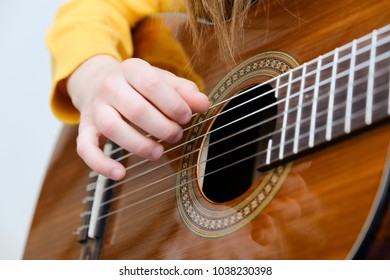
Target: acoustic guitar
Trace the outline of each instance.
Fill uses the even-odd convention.
[[[212,31],[213,25],[205,20],[199,21],[199,27],[204,29],[203,48],[194,48],[186,26],[186,16],[177,14],[156,15],[141,22],[134,31],[135,55],[181,76],[194,80],[209,97],[211,105],[207,112],[194,115],[190,123],[184,127],[183,139],[174,145],[164,144],[165,150],[163,157],[156,161],[143,160],[109,142],[104,145],[105,152],[125,165],[128,173],[123,180],[114,182],[90,171],[76,154],[75,140],[78,126],[64,126],[53,155],[40,195],[24,255],[24,259],[390,259],[389,175],[390,109],[390,1],[359,0],[297,1],[261,1],[252,11],[239,40],[238,51],[233,63],[222,59]]]

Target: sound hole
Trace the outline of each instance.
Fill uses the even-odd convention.
[[[209,144],[205,144],[201,157],[208,160],[202,160],[204,175],[200,174],[203,194],[211,201],[220,203],[229,201],[239,196],[248,190],[258,175],[256,168],[257,157],[255,155],[261,151],[264,151],[269,138],[270,133],[275,129],[276,120],[275,116],[277,111],[274,94],[270,85],[267,85],[254,89],[230,101],[225,107],[220,115],[213,124],[210,131],[214,131],[209,136]],[[262,96],[248,103],[244,103],[258,96]],[[228,109],[239,106],[231,110]]]

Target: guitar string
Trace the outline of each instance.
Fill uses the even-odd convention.
[[[183,184],[179,185],[176,185],[154,195],[150,196],[138,201],[107,213],[98,217],[97,220],[100,220],[116,214],[123,211],[152,199],[174,190],[182,186]],[[374,105],[373,109],[376,110],[387,107],[387,99],[381,102]],[[365,110],[363,109],[358,112],[352,114],[352,119],[360,117],[365,114]],[[79,231],[90,228],[89,227],[88,223],[79,227],[75,233],[77,235]],[[344,123],[344,118],[340,118],[334,123],[338,125]],[[317,131],[326,131],[326,125],[322,125]],[[186,182],[188,183],[196,182],[195,181],[201,177],[198,177]],[[249,157],[241,160],[246,160],[252,157],[258,155],[254,155]],[[308,137],[308,132],[302,136]],[[222,170],[220,169],[213,171],[214,173]],[[205,177],[211,173],[200,176]],[[89,214],[84,214],[87,215]]]
[[[236,106],[222,112],[218,115],[219,117],[222,113],[226,113],[230,111],[246,104],[264,96],[276,90],[275,88],[271,90],[253,98]],[[189,143],[189,142],[194,141],[201,137],[206,135],[200,135],[200,136],[187,142],[183,143],[163,152],[163,154],[166,154]],[[288,86],[286,85],[305,79],[309,76],[314,75],[316,70],[306,73],[305,77],[300,77],[297,79],[293,80],[292,79],[290,83],[284,84],[280,87]],[[144,160],[131,166],[126,167],[126,171],[136,167],[140,165],[148,162],[148,160]],[[355,72],[367,66],[368,62],[366,61],[362,63],[355,66],[356,67]],[[377,48],[389,42],[389,36],[377,42],[382,42],[377,47]],[[387,53],[384,53],[377,57],[375,63],[377,63],[387,58],[388,57],[383,57]],[[194,127],[218,116],[213,116],[210,118],[208,118],[188,128]],[[366,51],[370,51],[370,46],[366,46],[366,50],[360,49],[360,54],[358,51],[355,56],[362,54]],[[330,69],[334,65],[334,61],[323,66],[323,69]],[[342,57],[345,59],[340,59],[336,62],[338,64],[351,58],[351,55]],[[339,73],[336,79],[338,79],[349,73],[346,71]],[[322,86],[329,82],[329,77],[328,79],[322,80],[319,86]],[[130,153],[128,154],[115,160],[122,160],[134,154]],[[91,172],[90,177],[92,178],[98,175],[95,172]],[[311,90],[313,86],[309,86],[311,87],[305,88],[304,92],[307,92]],[[282,99],[275,104],[281,103],[286,100]],[[223,127],[208,132],[211,133],[222,128]],[[241,93],[243,94],[253,89],[249,90]],[[293,74],[287,73],[285,75],[291,75]],[[261,86],[267,83],[256,86],[257,87]],[[291,96],[292,99],[296,94]],[[275,77],[276,80],[280,77]],[[264,110],[268,108],[265,106]],[[339,53],[339,49],[336,49]],[[249,117],[249,115],[245,117]],[[224,125],[226,126],[230,124]]]
[[[221,105],[251,91],[265,84],[263,83],[242,92],[238,94],[213,105],[209,108],[211,109]],[[293,69],[286,73],[280,75],[269,80],[267,83],[270,83],[276,80],[284,77],[290,74],[290,72],[297,72],[301,70],[304,64]],[[389,42],[390,40],[390,36],[380,38],[377,43],[377,48]],[[366,52],[370,51],[370,45],[365,45],[365,46],[357,50],[356,55],[357,56]],[[371,34],[369,34],[356,40],[357,44],[361,44],[371,39]],[[344,45],[336,49],[340,52],[344,51],[352,47],[352,43]],[[378,36],[383,35],[384,32],[390,31],[390,25],[378,30]],[[338,63],[343,62],[351,58],[351,54],[349,53],[339,58]],[[318,58],[317,58],[305,63],[307,66],[316,64],[318,62]],[[323,60],[330,57],[334,55],[334,50],[322,56]],[[329,67],[333,66],[333,62],[330,62],[321,67],[321,71]],[[118,147],[111,152],[111,154],[117,153],[124,148]],[[314,74],[315,74],[317,69],[307,73],[305,78]],[[294,83],[305,77],[299,77],[291,81],[291,83]],[[290,84],[290,82],[278,87],[282,88]],[[192,118],[197,115],[198,114],[193,114]],[[186,129],[190,129],[193,127],[189,127]],[[150,137],[152,135],[145,135]],[[121,160],[121,158],[117,160]]]
[[[216,156],[200,162],[196,164],[189,166],[169,175],[158,180],[143,186],[143,187],[131,191],[115,197],[114,199],[109,200],[102,203],[101,206],[104,206],[112,202],[135,193],[150,187],[161,182],[169,179],[176,176],[181,173],[197,167],[202,164],[206,163],[230,153],[231,152],[238,150],[245,146],[258,142],[262,138],[258,138],[253,140],[248,143],[244,144],[233,149],[225,152]],[[198,177],[199,178],[205,177],[214,173],[218,171],[221,171],[226,168],[231,166],[229,164],[228,166],[224,166],[217,170]],[[253,156],[243,158],[233,163],[233,165],[242,162],[243,160],[247,160],[253,157]],[[256,153],[255,157],[260,156],[268,152],[264,150],[263,151]],[[285,142],[286,145],[292,143],[293,139],[291,138]],[[325,115],[327,111],[323,110],[317,116]],[[271,150],[276,150],[281,145],[274,145]],[[307,133],[301,135],[300,139],[304,139],[309,132],[305,132]],[[333,108],[336,109],[342,108],[341,104],[339,104]],[[303,121],[309,121],[311,117],[303,119]],[[363,99],[364,95],[361,96],[361,98],[355,100],[359,101]],[[286,154],[286,157],[290,156],[293,154]],[[323,130],[316,130],[316,134],[317,133]],[[266,136],[272,136],[272,133],[271,133]],[[295,124],[290,125],[292,128]]]
[[[128,205],[105,214],[97,217],[97,221],[118,213],[145,202],[149,200],[157,197],[182,186],[182,185],[177,185],[160,192]],[[387,101],[385,100],[373,106],[376,111],[378,108],[387,107]],[[73,233],[78,235],[80,231],[90,228],[88,223],[77,228],[77,231]],[[364,115],[365,111],[364,109],[352,115],[352,119]],[[212,174],[211,173],[192,179],[186,183],[191,183],[195,181],[199,178]],[[341,124],[344,122],[345,118],[339,118],[335,124]],[[90,211],[86,211],[79,216],[86,216],[90,215]],[[326,129],[326,125],[322,125],[318,131]],[[248,157],[241,160],[246,160],[258,155],[254,155]],[[223,168],[213,171],[213,173],[223,170]],[[301,136],[307,137],[309,132],[308,132]],[[124,197],[123,195],[117,198],[119,199]],[[236,163],[234,163],[229,166],[232,166]],[[131,192],[134,193],[135,191]],[[186,170],[181,170],[184,171]]]
[[[385,100],[375,105],[376,108],[384,105],[387,106],[387,101]],[[161,193],[158,193],[149,198],[144,199],[144,200],[148,200],[152,198],[162,194],[170,190],[172,190],[172,188],[170,189],[165,191]],[[360,110],[360,112],[354,113],[353,118],[355,118],[361,114],[365,110]],[[339,118],[339,119],[335,124],[343,122],[346,119],[342,118]],[[324,125],[315,131],[322,131],[326,126]],[[216,172],[223,170],[226,167],[223,167],[218,170],[213,171],[213,173]],[[307,133],[302,135],[301,138],[302,140],[309,133],[307,132]],[[359,100],[365,97],[365,95],[363,94],[359,96]],[[109,201],[108,201],[104,204],[102,204],[102,206],[106,204],[115,200],[116,199]],[[250,157],[243,159],[239,161],[238,162],[240,162],[249,158],[253,156],[250,156]],[[131,192],[128,194],[134,193],[139,190],[136,190]],[[255,155],[256,156],[264,152],[264,151],[258,153]],[[387,89],[387,85],[382,86],[386,89]],[[206,174],[202,177],[204,177],[211,174],[209,173],[210,174]],[[273,149],[277,149],[277,146],[274,146]],[[324,114],[325,111],[322,111],[321,114]],[[122,196],[115,198],[118,199],[123,196],[122,194]],[[126,208],[131,207],[130,205],[125,207]],[[138,201],[135,205],[136,205],[140,204],[139,203]],[[338,103],[338,107],[342,106]],[[290,139],[287,143],[291,142],[291,140]],[[99,219],[103,218],[102,215]],[[119,209],[115,211],[120,211],[120,209]],[[236,161],[236,163],[231,164],[233,165],[237,163]],[[356,97],[354,101],[358,100],[356,99]],[[337,109],[337,106],[334,108]],[[306,118],[306,120],[308,119],[310,118]],[[181,186],[177,186],[175,187],[179,187]]]
[[[147,175],[151,173],[184,157],[195,153],[201,150],[201,147],[188,153],[181,155],[178,157],[162,164],[154,167],[142,173],[137,174],[137,175],[123,180],[115,183],[103,189],[107,191],[126,183],[128,183],[140,177]],[[210,147],[246,131],[247,131],[277,118],[286,113],[283,112],[261,122],[250,126],[243,129],[239,131],[229,135],[205,146],[206,147]],[[199,162],[202,164],[213,160],[234,151],[238,149],[246,146],[252,144],[252,142],[258,142],[268,138],[274,134],[280,132],[283,128],[272,132],[257,139],[253,140],[222,154],[216,156],[205,161]],[[359,97],[355,96],[351,103],[359,101],[365,96],[362,93]],[[366,82],[366,78],[361,78],[355,82],[357,87],[361,83]],[[333,111],[344,105],[343,103],[333,106]],[[285,129],[289,129],[292,127],[296,126],[296,122],[288,125]],[[377,73],[377,75],[386,74],[388,69],[383,69],[383,71]],[[327,95],[323,95],[318,98],[318,101],[322,100],[327,98]],[[306,120],[310,120],[312,118],[310,116],[300,121],[304,124]],[[307,102],[298,107],[302,108],[312,103]],[[318,116],[325,114],[328,110],[324,110],[319,112]],[[299,108],[296,107],[291,109],[287,113],[295,112],[294,111]],[[339,88],[338,90],[341,91],[345,89],[347,85]],[[380,78],[379,76],[375,78]],[[195,166],[191,166],[191,168]]]
[[[126,195],[122,195],[122,196],[115,198],[117,199],[122,198],[120,197],[126,196],[130,194],[140,190],[139,188],[139,190],[133,191]],[[158,182],[160,182],[165,179],[160,179],[160,180],[153,183],[150,185],[153,185]],[[145,186],[142,188],[141,189],[143,189],[147,187],[149,187],[149,185]],[[104,204],[100,205],[102,206],[106,204],[105,202]],[[363,95],[362,97],[364,97]]]
[[[215,108],[213,107],[219,106],[252,90],[262,85],[263,84],[259,84],[259,85],[247,90],[240,93],[210,107],[211,108]],[[356,40],[357,44],[362,44],[371,39],[371,34],[362,37]],[[377,30],[378,36],[380,36],[389,31],[390,31],[390,25]],[[384,44],[388,43],[389,37],[384,37],[377,41],[377,48]],[[338,48],[337,49],[341,52],[350,48],[351,48],[352,43],[350,43]],[[366,45],[358,50],[356,54],[357,56],[363,52],[368,51],[369,46]],[[334,53],[334,50],[322,56],[323,59],[331,57]],[[269,82],[281,78],[290,73],[285,73],[269,80]],[[111,154],[116,153],[124,149],[122,147],[118,147],[111,152]],[[308,65],[317,63],[318,58],[304,64]],[[290,71],[290,72],[299,71],[303,65],[300,66]],[[94,177],[98,175],[96,172],[91,172],[90,177]],[[119,160],[123,159],[123,157],[127,157],[133,154],[130,153],[118,159]],[[332,62],[323,67],[322,69],[326,69],[326,66],[333,65]],[[349,52],[348,55],[341,57],[344,58],[349,59]],[[146,137],[152,137],[149,133]],[[314,70],[308,74],[313,74]],[[193,114],[192,118],[193,117],[198,114]],[[340,62],[344,61],[340,58]],[[289,84],[285,84],[286,87]],[[291,81],[295,82],[296,80]],[[186,128],[190,129],[191,127]]]
[[[170,152],[177,148],[185,145],[198,139],[208,135],[233,123],[235,123],[250,116],[258,113],[270,107],[282,102],[284,100],[282,99],[277,102],[269,105],[251,113],[243,117],[236,119],[235,121],[220,127],[217,129],[212,130],[205,134],[198,136],[193,139],[168,150],[166,150],[166,153]],[[217,142],[223,141],[236,135],[240,133],[244,132],[257,126],[259,126],[283,115],[286,112],[281,112],[281,114],[278,114],[261,122],[250,127],[245,128],[233,134],[229,135],[221,139]],[[171,163],[187,155],[188,154],[184,154],[177,158],[171,160],[148,171],[152,172],[155,170]],[[104,188],[107,190],[111,189],[121,184],[126,183],[136,178],[128,178],[122,181],[120,181],[111,186]],[[144,160],[130,166],[126,167],[126,170],[129,170],[149,161]],[[367,81],[363,78],[355,82],[355,87],[361,82]],[[294,94],[290,96],[291,99],[302,93],[298,91]],[[345,86],[338,88],[338,92],[344,90],[347,85],[343,85]],[[322,100],[323,98],[327,98],[327,95],[322,95],[317,100]],[[312,104],[309,102],[304,103],[302,107]],[[213,143],[205,146],[205,147],[209,147],[217,143]],[[295,108],[293,108],[286,113],[289,113],[295,110]],[[329,82],[325,80],[321,86],[326,84]],[[383,73],[377,72],[376,75],[379,75]],[[345,76],[344,74],[339,76],[340,78]],[[349,72],[345,71],[339,74]],[[305,88],[309,91],[311,88]],[[387,71],[386,67],[383,71]],[[364,68],[364,64],[363,66],[360,68]],[[191,152],[196,152],[195,150]]]
[[[231,109],[231,110],[242,106],[256,99],[274,91],[279,89],[272,89],[272,90],[264,93],[264,94],[257,97],[251,99],[239,105],[232,108]],[[206,136],[204,135],[200,135],[200,136],[187,142],[185,142],[168,150],[166,150],[166,153],[170,152],[170,151],[185,145],[189,143],[190,142],[194,141],[201,137]],[[351,74],[346,71],[342,72],[337,75],[336,80],[348,74]],[[286,97],[285,99],[281,99],[276,103],[274,105],[285,102],[291,99],[291,98]],[[324,84],[328,83],[329,79],[329,78],[326,80],[322,80],[320,84],[319,82],[319,87],[323,86]],[[146,159],[144,162],[138,162],[135,166],[131,166],[127,167],[127,170],[132,169],[130,168],[135,167],[147,161]],[[364,67],[367,65],[363,64],[361,64],[357,66],[355,71],[360,70],[360,66]],[[313,86],[312,86],[305,88],[304,92],[306,92],[311,91],[311,90]],[[253,113],[258,113],[267,109],[270,106],[266,106],[268,107],[265,107],[261,110],[256,111]],[[215,129],[209,132],[210,134],[218,130],[224,128],[222,127],[217,128],[219,129]],[[230,125],[236,122],[242,120],[240,119],[236,119],[238,120],[232,122],[225,125],[226,126]],[[225,113],[225,111],[223,112],[217,116],[213,116],[212,118],[206,119],[207,120],[217,117]],[[379,62],[383,59],[387,59],[382,57],[383,58],[376,61],[375,62],[375,63]],[[252,115],[254,114],[250,114],[242,118],[243,119]],[[126,157],[126,156],[119,158],[122,159]],[[288,93],[290,93],[290,91],[288,88]],[[295,95],[291,96],[295,98]],[[226,114],[229,110],[226,110]],[[199,125],[200,124],[198,123],[195,125]],[[203,121],[199,123],[202,123],[205,121]]]
[[[159,181],[161,181],[160,179]],[[154,184],[154,183],[153,182],[153,184]]]

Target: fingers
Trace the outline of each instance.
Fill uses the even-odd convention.
[[[158,159],[163,154],[163,147],[158,143],[144,136],[135,129],[128,125],[121,117],[116,110],[109,106],[104,105],[97,111],[96,121],[96,125],[87,125],[81,122],[79,129],[79,135],[77,139],[77,151],[79,155],[91,169],[102,175],[115,180],[121,180],[125,175],[125,169],[123,165],[103,153],[99,146],[99,136],[103,135],[110,139],[126,150],[130,151],[146,159],[153,160]]]
[[[123,148],[143,158],[151,160],[155,160],[162,156],[163,150],[161,144],[143,135],[134,128],[126,123],[114,108],[103,104],[102,108],[99,108],[99,112],[96,116],[96,124],[97,130]]]
[[[193,82],[178,77],[171,73],[154,67],[141,59],[130,59],[121,63],[105,57],[96,57],[79,71],[75,72],[80,79],[72,79],[73,84],[67,88],[73,90],[72,99],[78,105],[81,115],[77,145],[77,152],[90,168],[98,173],[115,180],[122,179],[125,175],[125,168],[118,162],[105,155],[99,147],[99,137],[105,136],[126,150],[145,159],[154,160],[158,159],[163,154],[163,146],[157,141],[145,136],[141,131],[148,133],[158,139],[171,143],[176,143],[182,138],[183,132],[181,125],[189,121],[193,112],[205,111],[209,106],[209,102],[206,96],[200,92]],[[100,69],[100,73],[90,74],[94,69]]]
[[[77,138],[77,152],[80,157],[90,168],[96,172],[114,180],[118,180],[122,179],[125,175],[125,170],[123,166],[118,162],[105,155],[99,146],[99,134],[95,127],[91,125],[84,125],[80,122],[79,130],[79,134]]]
[[[199,91],[197,85],[193,82],[189,80],[182,78],[176,76],[170,72],[161,69],[157,69],[161,74],[163,78],[167,81],[184,100],[189,106],[192,110],[192,112],[204,112],[209,108],[210,104],[207,96]]]
[[[192,111],[206,110],[208,106],[208,102],[207,97],[200,93],[195,84],[189,81],[177,77],[169,72],[153,67],[145,61],[137,59],[126,60],[123,64],[124,69],[124,73],[127,80],[132,87],[151,103],[162,111],[170,119],[180,124],[184,124],[188,122],[192,115]],[[142,75],[135,75],[130,73],[142,73]]]
[[[170,143],[175,143],[181,139],[183,134],[181,126],[167,117],[159,110],[151,104],[123,80],[118,82],[116,87],[112,91],[114,97],[111,101],[111,106],[117,110],[126,119],[131,122],[130,124],[138,127],[157,138]],[[108,137],[114,141],[113,135],[106,135],[108,133],[103,133]],[[106,120],[97,120],[97,126],[101,121],[103,122]]]

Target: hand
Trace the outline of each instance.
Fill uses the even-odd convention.
[[[195,84],[188,80],[180,78],[169,72],[152,66],[143,60],[134,58],[121,62],[108,55],[98,55],[86,61],[70,76],[67,82],[67,89],[74,105],[80,112],[79,134],[77,140],[77,152],[90,168],[98,173],[115,180],[121,180],[125,175],[125,169],[122,164],[104,155],[99,146],[101,140],[106,137],[130,152],[149,160],[155,160],[162,156],[163,146],[156,141],[145,136],[136,129],[137,127],[159,139],[170,143],[174,143],[180,140],[183,134],[182,125],[189,121],[193,112],[201,112],[207,110],[209,102],[206,96],[200,92]]]

